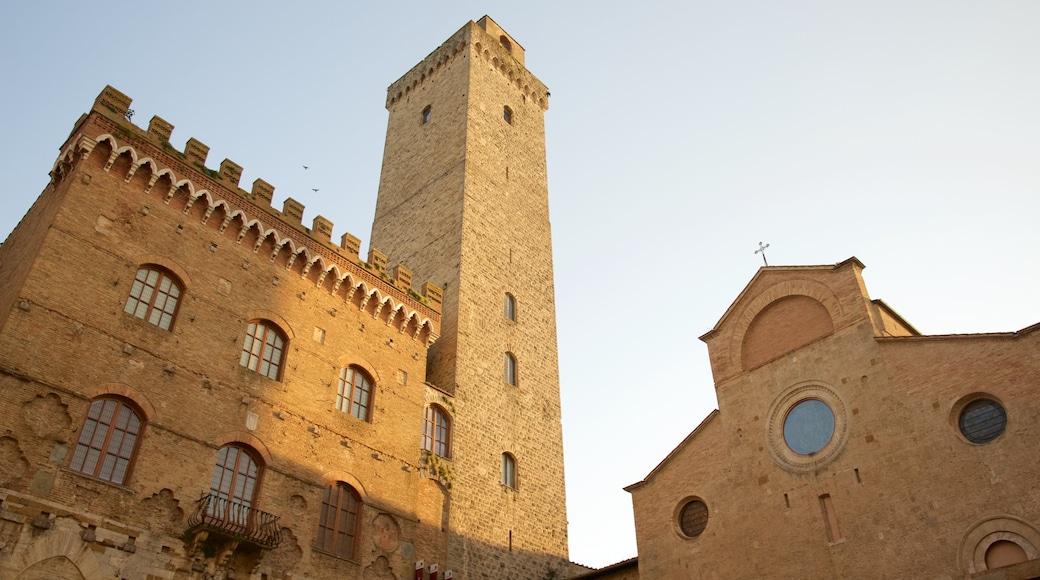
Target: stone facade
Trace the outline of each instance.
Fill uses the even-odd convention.
[[[863,265],[853,258],[835,266],[762,268],[712,331],[701,337],[708,345],[719,405],[646,479],[627,488],[633,499],[641,578],[1031,578],[1040,574],[1040,508],[1035,451],[1040,445],[1040,324],[1011,333],[923,337],[883,302],[869,299],[861,274]]]
[[[128,121],[129,97],[108,86],[75,126],[53,167],[51,183],[0,249],[0,475],[0,578],[448,578],[565,578],[574,568],[568,563],[543,124],[546,90],[523,67],[522,49],[487,17],[464,28],[389,90],[390,122],[372,248],[366,261],[358,258],[359,239],[347,233],[334,245],[331,222],[320,215],[304,226],[304,205],[290,198],[279,211],[271,206],[274,188],[259,178],[248,191],[238,185],[243,168],[229,160],[207,168],[208,146],[191,138],[182,152],[169,145],[173,125],[156,116],[145,130]],[[420,189],[438,190],[396,217],[386,208]],[[516,386],[505,384],[502,367],[506,351],[518,362]],[[444,454],[433,441],[442,442],[430,409],[441,411],[449,429]],[[513,110],[512,125],[496,128],[491,104]],[[442,162],[445,186],[426,188],[426,179]],[[503,317],[504,291],[514,297],[514,320]],[[456,236],[441,247],[425,237],[433,232]],[[451,92],[469,91],[469,102],[452,102]],[[433,102],[433,114],[421,124],[422,105]],[[508,456],[513,475],[506,486],[502,466]]]
[[[567,534],[552,261],[546,170],[544,118],[549,92],[523,65],[523,48],[487,17],[462,29],[389,88],[387,106],[390,116],[371,244],[386,252],[389,263],[407,262],[417,275],[445,288],[441,336],[430,352],[430,382],[449,392],[455,439],[447,462],[455,474],[448,540],[449,560],[467,562],[477,570],[495,570],[520,578],[539,578],[563,573],[567,566]],[[515,484],[503,484],[499,471],[505,454],[515,461]],[[512,377],[507,377],[507,356],[515,363]]]

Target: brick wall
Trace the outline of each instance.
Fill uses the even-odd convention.
[[[1036,386],[1040,376],[1036,326],[1018,333],[943,337],[889,336],[895,318],[874,316],[859,273],[862,266],[852,260],[833,267],[763,269],[707,336],[720,407],[644,480],[630,487],[633,497],[641,578],[709,577],[742,578],[869,577],[965,577],[986,570],[979,558],[993,538],[1016,538],[1040,548],[1040,510],[1031,455],[1039,443]],[[824,400],[836,415],[833,438],[815,455],[794,455],[784,442],[785,411],[806,397]],[[748,344],[747,332],[779,333],[774,339],[782,343],[793,328],[818,326],[820,310],[822,304],[835,322],[833,332],[752,368],[733,367],[743,359],[730,348]],[[968,443],[957,426],[963,404],[981,395],[999,401],[1007,411],[1007,431],[989,444]],[[701,536],[684,536],[677,520],[683,506],[692,499],[704,500],[710,518]],[[788,296],[813,296],[811,308],[788,308]]]

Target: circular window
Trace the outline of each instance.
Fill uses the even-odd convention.
[[[770,406],[765,427],[769,453],[780,466],[791,472],[807,472],[816,470],[833,460],[841,453],[849,436],[850,416],[849,406],[841,395],[834,389],[818,381],[805,381],[791,386],[781,393]]]
[[[786,444],[795,452],[802,455],[814,454],[824,448],[834,435],[835,419],[833,411],[822,401],[815,399],[807,399],[798,403],[790,409],[784,421],[783,434]]]
[[[705,530],[708,518],[708,512],[706,504],[697,498],[686,503],[681,510],[679,517],[679,526],[682,533],[689,538],[694,538],[700,535]]]
[[[964,407],[959,416],[958,425],[963,436],[970,442],[980,444],[992,441],[1001,435],[1005,430],[1007,423],[1007,416],[1003,407],[997,402],[991,399],[983,398],[972,401]]]

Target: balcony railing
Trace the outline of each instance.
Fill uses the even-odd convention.
[[[195,510],[188,519],[188,529],[210,531],[240,541],[250,542],[262,548],[273,549],[279,545],[281,539],[278,524],[279,517],[247,506],[239,502],[220,497],[216,494],[210,494],[199,499]]]

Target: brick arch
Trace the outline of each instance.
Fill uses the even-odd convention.
[[[174,274],[186,286],[191,283],[191,278],[187,270],[176,261],[168,257],[157,254],[141,254],[135,257],[138,269],[145,264],[153,264],[161,266]]]
[[[741,347],[742,366],[745,370],[755,368],[832,333],[834,329],[834,323],[829,313],[822,303],[811,297],[803,295],[792,295],[777,299],[761,310],[748,327],[745,332]]]
[[[236,431],[232,431],[221,435],[214,439],[215,445],[220,448],[230,444],[238,443],[248,446],[260,454],[265,465],[270,465],[273,460],[273,456],[264,442],[248,432]]]
[[[337,373],[340,369],[352,366],[357,367],[363,371],[371,377],[373,381],[373,387],[382,381],[382,377],[373,364],[364,357],[358,354],[341,355],[337,360]]]
[[[342,482],[351,486],[358,494],[362,502],[365,503],[369,495],[366,489],[359,479],[353,475],[343,471],[334,470],[324,473],[321,477],[323,487],[336,484],[338,482]]]
[[[245,314],[248,321],[261,320],[268,320],[277,325],[281,331],[285,333],[287,339],[291,340],[295,339],[295,335],[287,320],[275,312],[263,309],[252,309]]]
[[[154,420],[156,412],[154,407],[144,394],[130,386],[120,383],[104,383],[96,386],[88,390],[88,395],[91,400],[108,395],[116,395],[124,398],[134,403],[144,414],[147,422]]]
[[[787,279],[765,289],[747,304],[734,323],[734,329],[731,338],[731,356],[730,363],[733,368],[743,368],[743,349],[745,337],[749,328],[761,312],[771,304],[784,297],[799,295],[813,299],[825,308],[832,322],[841,319],[844,314],[844,310],[836,294],[825,284],[809,279]]]
[[[96,556],[89,543],[82,541],[81,536],[82,531],[77,522],[75,526],[61,526],[62,529],[55,529],[35,539],[23,553],[20,562],[13,562],[12,569],[21,571],[16,578],[32,578],[33,567],[44,566],[47,561],[56,558],[64,558],[71,562],[82,576],[87,579],[104,577]]]
[[[1003,540],[1014,542],[1020,546],[1030,559],[1040,558],[1040,531],[1031,522],[1010,514],[1001,514],[985,518],[973,525],[963,536],[960,547],[959,562],[962,570],[972,574],[987,570],[985,559],[986,552],[993,543]]]

